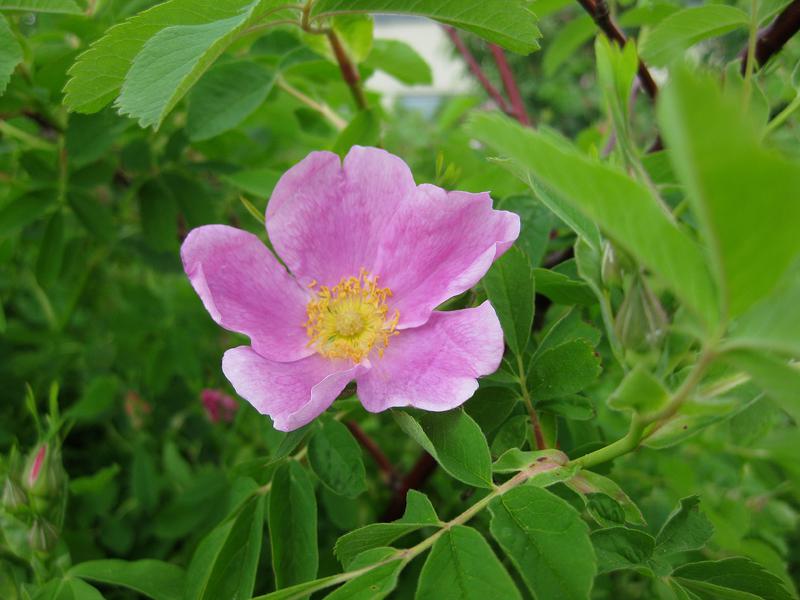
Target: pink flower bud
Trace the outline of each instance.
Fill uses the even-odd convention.
[[[212,423],[216,423],[220,421],[231,422],[234,418],[239,406],[237,402],[232,398],[219,390],[207,388],[201,392],[201,398],[207,417]]]

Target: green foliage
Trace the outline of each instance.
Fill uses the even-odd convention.
[[[533,319],[535,282],[528,258],[519,248],[513,247],[494,264],[484,279],[484,286],[488,296],[498,314],[503,330],[506,343],[515,355],[522,356],[528,344]]]
[[[321,481],[335,493],[343,496],[356,497],[366,489],[365,471],[360,449],[357,443],[346,427],[335,420],[325,420],[320,429],[314,433],[308,445],[309,459],[309,464]]]
[[[185,572],[175,565],[155,560],[144,560],[129,562],[111,559],[84,562],[72,568],[69,573],[73,576],[92,581],[124,587],[138,592],[154,600],[180,600],[185,586]]]

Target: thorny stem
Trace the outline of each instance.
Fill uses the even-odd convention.
[[[475,58],[460,36],[457,30],[451,26],[443,26],[446,32],[462,56],[470,70],[487,93],[504,113],[510,114],[511,112],[506,101],[499,91],[494,86],[483,71]]]
[[[543,435],[540,422],[527,386],[526,375],[522,357],[517,356],[517,360],[519,380],[523,401],[529,413],[534,441],[538,450],[547,449],[547,444]]]
[[[526,110],[518,87],[505,55],[503,49],[495,44],[490,44],[490,48],[502,80],[505,89],[513,108],[514,115],[520,123],[524,125],[529,126],[531,122]]]

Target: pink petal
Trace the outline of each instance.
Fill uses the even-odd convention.
[[[489,301],[476,308],[447,312],[434,312],[423,326],[402,331],[391,339],[382,358],[372,357],[372,369],[357,375],[358,396],[367,410],[377,412],[393,407],[410,406],[432,411],[445,411],[460,405],[473,395],[478,386],[476,378],[494,372],[499,366],[504,350],[503,336],[499,321]]]
[[[209,225],[193,229],[182,244],[181,253],[185,270],[192,284],[212,318],[222,327],[248,335],[255,351],[267,358],[278,361],[294,361],[312,354],[314,349],[307,347],[308,339],[304,326],[309,292],[298,284],[279,263],[263,243],[253,234],[226,225]]]
[[[357,276],[362,267],[372,272],[382,231],[392,219],[403,198],[414,190],[415,184],[408,166],[399,158],[381,149],[354,146],[341,164],[337,155],[327,152],[314,152],[286,172],[275,187],[266,211],[266,226],[271,241],[277,253],[296,277],[304,284],[314,280],[323,285],[335,285],[343,276]]]
[[[510,212],[493,210],[489,193],[447,192],[433,185],[422,185],[406,198],[383,233],[375,273],[380,275],[380,285],[389,287],[393,293],[392,308],[400,311],[399,329],[414,327],[425,323],[434,308],[446,300],[474,286],[499,256],[509,248],[519,235],[520,223],[518,215]]]
[[[326,410],[362,367],[343,361],[331,361],[316,355],[290,363],[275,362],[264,358],[247,346],[242,346],[226,351],[223,357],[222,370],[238,394],[252,404],[259,412],[270,416],[276,429],[283,431],[290,431],[307,424]]]

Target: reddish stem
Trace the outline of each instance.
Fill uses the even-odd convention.
[[[366,110],[368,106],[361,83],[360,76],[357,69],[348,56],[337,35],[333,30],[328,30],[327,36],[334,54],[338,63],[344,80],[350,89],[357,106],[362,110]]]
[[[490,48],[502,80],[506,92],[511,102],[514,114],[519,122],[526,126],[532,125],[526,110],[517,84],[502,48],[494,44],[490,44]]]
[[[498,90],[493,86],[473,55],[460,36],[455,28],[451,26],[444,26],[445,30],[467,64],[470,70],[480,83],[487,93],[504,113],[510,113],[508,105],[506,101]]]
[[[755,53],[756,66],[761,67],[773,56],[779,52],[783,47],[800,29],[800,0],[794,0],[775,18],[771,24],[760,33],[756,42]],[[747,47],[741,52],[741,73],[745,74],[747,66]]]
[[[381,521],[386,522],[395,520],[401,517],[405,510],[407,493],[411,489],[420,489],[424,484],[435,469],[437,464],[434,458],[426,452],[424,452],[409,472],[403,479],[394,494],[385,512],[381,518]]]
[[[345,424],[359,443],[371,456],[377,465],[386,482],[393,488],[399,480],[400,476],[394,465],[375,442],[361,428],[355,421],[347,421]]]

